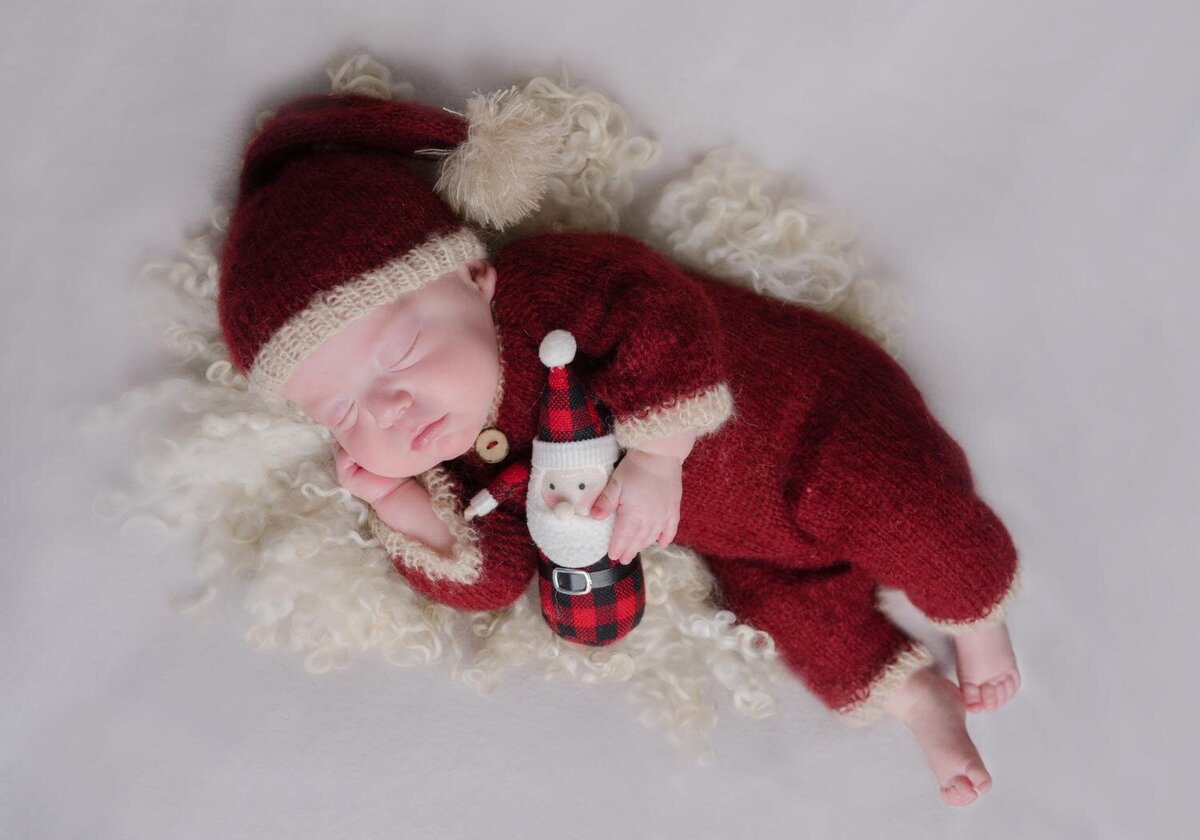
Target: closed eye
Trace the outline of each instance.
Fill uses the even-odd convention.
[[[352,402],[345,413],[341,417],[334,425],[338,428],[349,428],[357,419],[358,410],[357,404]]]
[[[386,367],[386,370],[391,371],[397,370],[406,360],[411,354],[416,345],[418,339],[420,335],[420,330],[414,336],[411,344],[401,357]]]

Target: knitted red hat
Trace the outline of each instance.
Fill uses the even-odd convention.
[[[466,116],[412,102],[383,100],[359,94],[303,96],[281,107],[246,148],[239,183],[239,193],[222,253],[218,301],[219,319],[232,362],[262,396],[274,398],[299,363],[342,325],[487,253],[479,239],[455,214],[498,228],[514,223],[536,207],[558,154],[562,133],[534,101],[511,89],[470,100]],[[411,169],[411,161],[422,154],[441,158],[439,178],[433,189]]]
[[[532,467],[548,469],[567,469],[611,466],[618,458],[619,448],[614,435],[610,433],[595,406],[573,373],[566,366],[575,359],[576,343],[571,333],[563,330],[553,330],[545,336],[539,348],[539,358],[549,369],[548,386],[542,393],[538,437],[532,442]]]

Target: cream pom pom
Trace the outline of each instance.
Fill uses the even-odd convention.
[[[403,99],[412,99],[414,92],[410,84],[393,82],[390,69],[366,53],[359,53],[351,56],[338,65],[330,65],[326,67],[326,72],[330,79],[332,95],[362,95],[382,100]]]
[[[514,87],[491,94],[474,96],[467,104],[468,138],[443,160],[435,189],[457,212],[472,221],[498,229],[514,224],[536,209],[545,190],[548,177],[557,167],[563,141],[563,131],[559,121],[552,119],[536,101]]]
[[[539,348],[539,358],[545,366],[550,368],[563,366],[573,361],[576,351],[576,343],[572,334],[564,330],[554,330],[546,335]]]

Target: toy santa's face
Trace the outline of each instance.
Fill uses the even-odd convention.
[[[560,566],[579,568],[594,564],[606,555],[615,522],[614,514],[598,521],[589,515],[592,504],[605,485],[612,468],[593,467],[584,469],[558,470],[535,468],[531,471],[529,488],[526,499],[526,523],[533,541],[551,561]]]
[[[490,305],[495,288],[495,268],[483,261],[474,261],[343,326],[303,360],[280,390],[284,397],[294,402],[307,415],[328,428],[353,460],[373,474],[396,478],[416,475],[469,450],[486,423],[498,388],[500,367],[495,328]]]
[[[540,491],[546,507],[561,518],[573,515],[587,516],[597,498],[605,487],[611,468],[590,467],[570,470],[547,470],[541,473],[542,477]]]

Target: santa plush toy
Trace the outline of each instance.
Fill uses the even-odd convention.
[[[531,463],[515,462],[506,467],[489,486],[475,495],[464,513],[467,520],[486,515],[508,500],[515,504],[524,490],[526,519],[531,538],[539,550],[539,584],[543,616],[556,633],[568,641],[595,646],[608,645],[629,633],[641,620],[645,607],[644,579],[640,554],[624,565],[607,556],[616,515],[597,520],[590,515],[593,503],[604,489],[620,455],[619,446],[593,402],[568,365],[575,359],[576,343],[569,331],[555,330],[547,334],[539,346],[539,359],[549,370],[547,387],[541,394],[538,436],[532,442]]]

